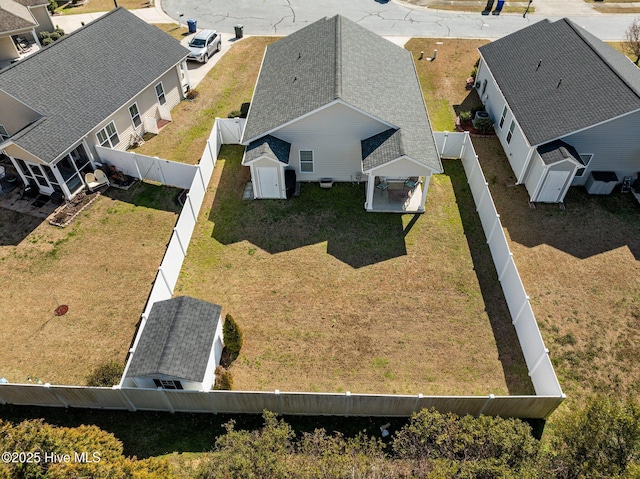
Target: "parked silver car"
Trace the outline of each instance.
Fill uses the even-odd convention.
[[[206,63],[211,55],[216,52],[220,51],[221,47],[221,36],[214,30],[203,30],[195,35],[188,45],[190,52],[187,57],[188,60],[193,60]]]

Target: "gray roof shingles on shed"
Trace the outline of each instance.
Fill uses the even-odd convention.
[[[23,130],[11,138],[16,144],[42,160],[49,162],[54,160],[101,122],[128,103],[134,97],[185,58],[189,51],[177,41],[156,27],[148,24],[123,8],[117,8],[19,62],[0,71],[0,88],[45,117],[36,127]]]
[[[182,296],[154,303],[142,332],[127,373],[128,377],[152,376],[158,374],[176,377],[202,383],[213,345],[217,324],[220,319],[221,306],[186,296]]]
[[[271,135],[267,135],[252,142],[247,146],[243,162],[246,163],[261,157],[264,156],[283,163],[288,164],[291,144],[285,141]]]
[[[337,14],[330,18],[323,18],[267,47],[243,135],[243,142],[251,141],[273,131],[279,127],[338,99],[402,131],[403,153],[441,173],[442,167],[436,147],[411,53],[374,33]]]
[[[552,23],[546,19],[481,47],[480,51],[508,104],[529,142],[533,146],[544,143],[640,109],[640,70],[624,56],[567,18]]]
[[[580,155],[574,147],[561,140],[556,140],[537,147],[537,150],[545,164],[549,165],[572,159],[575,161],[580,163]]]

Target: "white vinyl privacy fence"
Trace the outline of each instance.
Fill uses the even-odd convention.
[[[462,159],[518,336],[536,393],[536,396],[445,396],[353,394],[264,391],[179,391],[122,387],[102,388],[22,384],[0,384],[0,403],[65,407],[80,407],[131,410],[153,410],[175,412],[239,413],[260,413],[266,409],[282,414],[365,416],[407,416],[420,409],[433,407],[442,412],[478,415],[499,415],[505,417],[546,418],[554,411],[564,398],[552,367],[527,297],[518,274],[485,180],[468,135],[460,133],[435,133],[441,156]],[[200,164],[193,168],[187,200],[178,220],[143,313],[134,347],[154,302],[171,298],[183,263],[220,147],[224,143],[239,143],[243,123],[240,119],[223,120],[217,119],[207,142]],[[150,164],[136,158],[136,165]],[[159,169],[164,167],[163,160],[158,161]]]
[[[500,216],[497,212],[481,167],[472,145],[468,133],[445,133],[435,133],[436,143],[442,158],[461,158],[467,178],[493,259],[504,294],[536,394],[563,397],[563,394],[542,338],[532,309],[516,266],[500,221]]]
[[[196,166],[138,154],[134,152],[117,150],[100,146],[96,146],[96,150],[101,162],[113,166],[118,170],[129,176],[137,179],[150,181],[170,186],[186,189],[190,188],[193,181]]]

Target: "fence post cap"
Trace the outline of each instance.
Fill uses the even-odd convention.
[[[275,395],[279,395],[280,393],[280,392],[277,388],[274,392]]]
[[[346,391],[345,394],[345,396],[350,396],[351,394],[351,392],[350,391]]]

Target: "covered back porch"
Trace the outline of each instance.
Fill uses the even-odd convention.
[[[365,210],[372,212],[407,213],[423,213],[425,205],[429,184],[433,170],[427,165],[404,156],[365,171],[368,176],[366,195]]]

